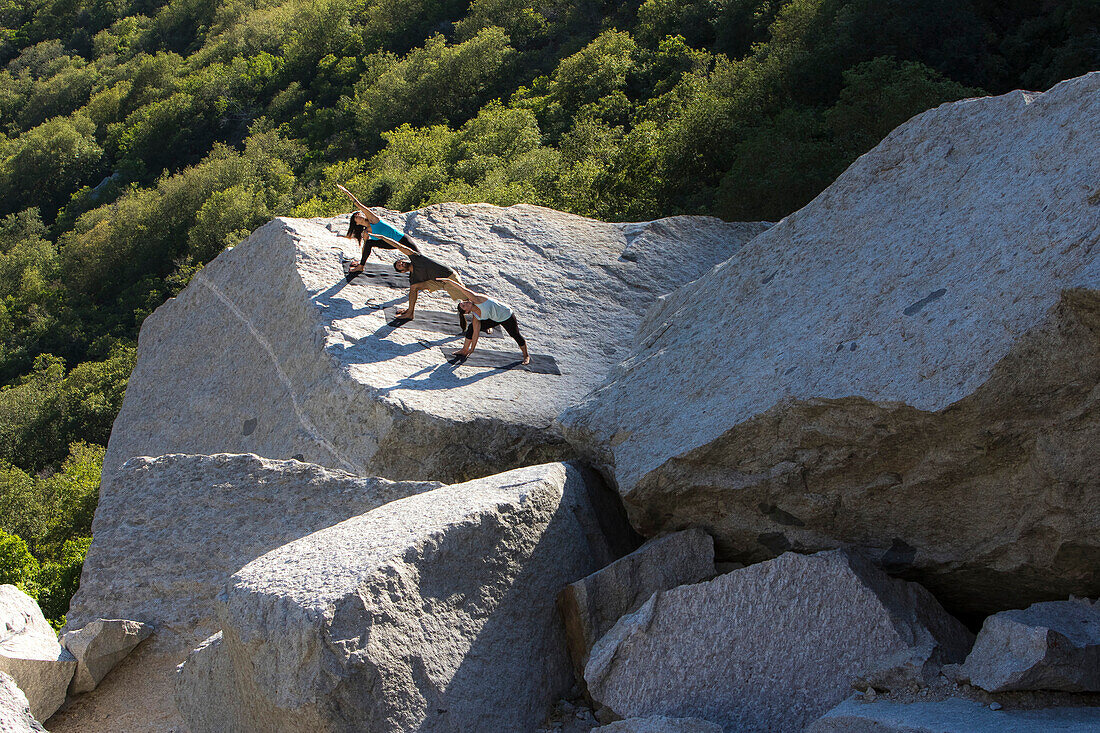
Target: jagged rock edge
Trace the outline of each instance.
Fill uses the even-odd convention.
[[[621,495],[632,524],[644,536],[649,537],[663,531],[702,526],[716,536],[716,560],[752,563],[769,559],[781,553],[739,552],[724,546],[712,527],[687,517],[679,524],[673,511],[657,517],[653,511],[646,513],[642,507],[671,506],[652,497],[661,493],[666,478],[689,471],[697,477],[711,469],[702,457],[734,450],[754,434],[768,433],[766,425],[789,421],[805,423],[805,413],[822,413],[834,410],[904,413],[904,424],[890,436],[893,443],[923,435],[933,448],[943,422],[968,411],[980,416],[983,395],[1014,383],[1034,386],[1036,380],[1012,376],[1037,370],[1030,368],[1027,352],[1042,348],[1045,341],[1063,339],[1066,331],[1082,327],[1100,334],[1100,289],[1070,288],[1062,291],[1058,299],[1037,323],[1018,337],[1005,355],[994,364],[987,379],[969,394],[936,411],[923,410],[901,402],[877,401],[862,397],[788,399],[728,430],[709,443],[674,457],[642,477],[630,492]],[[618,488],[610,448],[601,451],[599,441],[592,440],[585,429],[563,425],[563,434],[611,486]],[[948,602],[941,584],[930,582],[918,572],[900,572],[881,560],[889,549],[862,546],[854,542],[857,548],[877,550],[878,562],[892,572],[924,583],[941,601]],[[823,537],[817,544],[791,544],[790,550],[807,553],[851,545],[845,542]],[[877,421],[873,420],[853,421],[856,429],[871,430]],[[1060,593],[1034,600],[1058,600],[1067,594]],[[1027,395],[1017,394],[1013,398],[1025,403]],[[767,480],[793,476],[792,471]],[[1081,380],[1066,380],[1071,387]],[[867,441],[854,441],[864,445],[874,445]],[[1100,352],[1096,346],[1091,346],[1093,354]],[[1017,413],[1029,416],[1026,408]],[[767,466],[766,455],[759,463]],[[1091,594],[1100,594],[1100,585]],[[1088,388],[1078,386],[1087,395]]]

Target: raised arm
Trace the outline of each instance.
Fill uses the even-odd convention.
[[[462,293],[468,299],[477,304],[479,297],[483,300],[482,296],[478,296],[474,293],[466,288],[454,278],[447,278],[439,280],[449,284]]]
[[[373,212],[358,200],[347,188],[340,184],[336,184],[337,188],[350,198],[357,208],[371,224],[379,223],[380,219]]]
[[[380,234],[372,234],[371,236],[384,242],[395,249],[410,257],[416,252],[403,244],[390,238]]]

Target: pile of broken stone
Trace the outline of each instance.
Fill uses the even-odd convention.
[[[340,220],[275,220],[217,259],[142,325],[138,361],[108,447],[91,547],[68,617],[70,629],[97,628],[98,619],[130,619],[157,628],[97,689],[71,698],[47,723],[63,731],[605,731],[1093,731],[1100,727],[1100,605],[1100,505],[1096,397],[1100,383],[1100,157],[1100,74],[1090,74],[1038,95],[1023,92],[944,105],[900,126],[809,205],[773,226],[684,216],[638,224],[606,224],[531,206],[441,205],[390,217],[430,253],[517,310],[534,353],[553,353],[560,376],[448,363],[440,353],[458,334],[386,319],[404,293],[384,282],[346,281]],[[67,685],[74,661],[52,646],[54,674]],[[39,714],[48,715],[34,684],[10,672]]]
[[[546,645],[566,643],[576,675],[573,703],[558,701],[558,715],[538,730],[638,733],[804,730],[815,733],[854,731],[1095,731],[1099,725],[1100,685],[1100,604],[1078,599],[1041,603],[988,616],[976,638],[920,585],[896,579],[843,549],[804,555],[792,553],[717,576],[711,536],[693,528],[661,536],[563,589],[556,599],[565,638],[531,589],[552,587],[566,554],[586,550],[581,537],[539,535],[558,554],[510,579],[512,586],[480,627],[486,658],[447,659],[463,642],[461,629],[446,630],[474,599],[432,609],[436,628],[418,628],[425,620],[406,606],[406,618],[386,618],[382,607],[408,605],[411,599],[390,595],[371,608],[345,608],[350,598],[373,586],[362,577],[315,610],[350,616],[290,621],[285,591],[276,602],[258,600],[245,579],[264,577],[261,569],[246,567],[232,579],[240,604],[235,621],[191,653],[178,672],[177,703],[192,731],[331,729],[349,723],[362,730],[415,730],[434,718],[447,729],[531,730],[550,693],[568,684],[551,662],[561,655]],[[0,652],[0,715],[10,730],[36,730],[69,694],[89,693],[118,661],[152,632],[148,626],[130,621],[98,621],[64,636],[60,646],[34,602],[12,586],[1,586],[0,600],[8,626]],[[497,477],[518,488],[511,508],[501,505],[500,482],[486,483],[458,521],[483,528],[487,517],[518,511],[537,524],[540,507],[520,508],[555,494],[577,518],[592,506],[577,495],[582,479],[566,466],[521,470]],[[301,582],[322,552],[369,545],[348,535],[377,537],[386,520],[376,516],[309,539],[308,545],[265,557],[265,563],[303,565]],[[363,622],[364,612],[381,627],[359,626],[381,636],[351,650],[326,649],[341,626]],[[374,559],[389,583],[409,575],[412,546],[399,555]],[[461,501],[475,486],[432,489],[417,496],[423,505],[441,498]],[[416,556],[422,589],[428,572],[446,574],[459,570],[435,557]],[[447,688],[432,690],[426,665],[445,668],[452,663]],[[234,659],[268,662],[262,669],[234,667]],[[432,553],[445,552],[455,537],[437,537]],[[508,709],[478,709],[495,699],[508,700]],[[428,691],[435,692],[435,711],[422,706]],[[282,625],[274,629],[266,615],[278,610]],[[423,679],[408,663],[421,659]],[[489,547],[506,539],[502,533],[488,538]],[[364,657],[372,662],[372,674],[364,674]],[[406,524],[411,514],[391,514]],[[480,499],[480,514],[468,511]],[[510,628],[489,631],[494,622]]]
[[[152,627],[143,623],[121,619],[99,619],[78,630],[67,631],[59,639],[35,600],[13,585],[0,585],[0,620],[3,624],[0,639],[0,723],[6,725],[2,730],[43,730],[37,721],[49,718],[65,701],[67,694],[77,695],[94,690],[113,667],[152,633]]]
[[[633,554],[570,586],[559,598],[574,658],[598,720],[613,721],[595,730],[608,732],[671,731],[798,731],[838,733],[857,730],[910,731],[1097,730],[1100,720],[1100,692],[1100,605],[1084,600],[1046,602],[989,616],[976,637],[919,585],[892,578],[863,559],[839,549],[807,555],[793,553],[714,577],[711,537],[701,530],[686,530],[649,541]]]

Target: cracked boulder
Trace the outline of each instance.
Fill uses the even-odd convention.
[[[44,616],[36,601],[13,585],[0,585],[0,672],[10,676],[29,702],[29,710],[34,719],[46,720],[65,702],[66,692],[76,667],[76,659],[58,643],[56,634]]]
[[[77,721],[90,717],[109,717],[125,729],[150,726],[163,731],[183,726],[172,700],[175,670],[192,648],[220,629],[214,613],[214,600],[232,574],[265,552],[394,500],[439,487],[439,482],[399,482],[362,477],[293,460],[271,460],[251,455],[216,454],[132,458],[116,473],[110,490],[101,494],[93,525],[93,539],[67,617],[67,630],[76,630],[104,617],[129,619],[154,626],[157,632],[123,660],[103,685],[79,697],[66,710]]]
[[[790,550],[809,552],[842,546],[857,546],[887,569],[920,581],[954,610],[977,616],[1042,600],[1100,595],[1100,464],[1093,455],[1100,440],[1100,155],[1100,72],[1061,83],[1044,94],[1020,92],[945,105],[912,118],[863,156],[812,202],[754,240],[691,286],[670,295],[645,319],[634,351],[588,398],[560,418],[568,437],[613,477],[636,526],[645,536],[696,524],[715,536],[718,561],[756,562]]]
[[[557,604],[564,621],[570,652],[578,678],[583,681],[583,672],[593,645],[625,614],[635,611],[656,592],[707,579],[715,575],[713,540],[701,529],[689,529],[652,540],[628,555],[565,587],[558,596]]]
[[[77,659],[77,667],[69,691],[75,695],[93,690],[113,668],[139,644],[152,634],[153,629],[150,625],[123,619],[98,619],[78,630],[66,632],[60,642]]]
[[[619,718],[658,716],[702,718],[737,733],[800,730],[851,694],[851,680],[864,669],[875,667],[907,650],[926,649],[942,664],[962,660],[972,640],[971,634],[919,585],[891,578],[865,561],[838,550],[808,556],[792,553],[699,583],[654,594],[639,610],[622,618],[593,648],[584,674],[592,699]]]
[[[263,731],[483,731],[527,733],[546,718],[549,707],[574,684],[561,622],[553,603],[558,589],[614,559],[631,537],[625,518],[608,517],[599,508],[602,483],[571,465],[556,463],[521,469],[400,499],[271,551],[236,572],[217,602],[222,635],[208,640],[179,671],[177,703],[193,733],[218,730]]]
[[[1021,690],[1058,690],[1072,692],[1100,692],[1100,603],[1076,599],[1067,601],[1037,603],[1026,609],[1001,612],[986,619],[972,650],[959,671],[961,677],[990,692],[1001,692]]]
[[[553,356],[561,375],[448,361],[441,348],[462,346],[454,303],[442,293],[419,296],[416,321],[392,328],[392,309],[405,304],[408,278],[393,272],[394,251],[376,250],[367,262],[372,271],[346,282],[341,260],[360,257],[352,243],[335,235],[346,231],[347,219],[275,219],[205,267],[180,294],[143,321],[136,364],[105,455],[102,495],[114,492],[113,473],[129,458],[137,455],[244,453],[307,461],[361,475],[456,482],[573,454],[559,434],[547,428],[558,413],[598,384],[611,366],[625,357],[644,312],[657,298],[704,274],[768,225],[727,223],[711,217],[676,217],[647,223],[609,224],[537,207],[442,204],[408,214],[380,211],[385,219],[411,236],[425,254],[451,266],[466,284],[512,305],[532,353]],[[479,341],[480,354],[519,352],[511,338],[499,335]]]
[[[210,456],[178,455],[132,458],[117,474],[112,492],[100,498],[93,525],[93,538],[67,618],[67,629],[78,629],[103,617],[129,619],[153,625],[158,631],[154,641],[189,648],[218,630],[213,611],[214,599],[234,572],[268,551],[396,499],[440,487],[439,482],[396,482],[375,478],[364,478],[306,463],[265,459],[252,455],[219,454]]]
[[[171,685],[171,673],[192,647],[218,630],[213,601],[233,572],[272,549],[396,499],[440,487],[439,482],[396,482],[375,478],[364,478],[306,463],[265,459],[252,455],[219,454],[210,456],[176,455],[131,458],[117,474],[111,492],[101,497],[93,525],[93,538],[67,618],[69,630],[79,629],[105,616],[130,619],[156,627],[157,634],[143,645],[142,665],[147,672],[128,684],[131,693],[146,686],[155,697],[153,678],[158,686]]]

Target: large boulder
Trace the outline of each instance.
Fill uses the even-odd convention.
[[[1037,601],[1100,593],[1100,462],[1094,460],[1100,425],[1093,403],[1100,378],[1100,259],[1096,255],[1100,210],[1100,72],[1061,83],[1044,94],[1021,92],[945,105],[913,118],[859,159],[815,200],[745,246],[697,282],[667,297],[643,325],[636,349],[589,398],[560,417],[567,435],[613,476],[637,528],[645,535],[696,524],[715,535],[719,560],[759,561],[789,549],[806,552],[852,544],[875,556],[885,568],[919,580],[954,610],[984,614]]]
[[[77,694],[93,690],[111,670],[139,644],[152,634],[152,626],[140,622],[123,619],[98,619],[80,629],[66,632],[60,642],[77,660],[77,668],[70,686],[70,693]]]
[[[57,636],[34,600],[13,585],[0,585],[0,671],[9,675],[28,698],[31,715],[38,720],[44,720],[54,713],[65,700],[67,689],[76,667],[76,659],[58,643]]]
[[[267,553],[236,572],[218,603],[223,638],[210,640],[179,671],[178,703],[193,733],[216,730],[265,731],[483,731],[527,733],[545,719],[550,707],[574,682],[554,601],[559,589],[613,559],[631,539],[625,519],[603,515],[592,495],[604,489],[598,479],[566,464],[547,464],[439,489],[396,501]]]
[[[593,699],[621,718],[653,716],[699,717],[740,733],[799,730],[837,704],[851,692],[851,680],[859,673],[905,651],[925,650],[944,663],[963,659],[973,637],[920,585],[890,578],[868,563],[838,550],[807,556],[792,553],[696,584],[656,593],[637,612],[623,617],[594,647],[584,675]]]
[[[158,632],[134,651],[97,689],[76,699],[60,715],[64,722],[49,721],[61,733],[86,731],[89,720],[103,720],[104,730],[168,730],[181,725],[172,697],[175,669],[195,645],[218,630],[213,601],[231,575],[254,558],[284,544],[391,501],[440,486],[438,482],[398,482],[360,477],[302,462],[269,460],[252,455],[220,455],[204,456],[178,455],[132,459],[116,474],[111,491],[102,494],[93,525],[93,541],[84,564],[80,585],[67,613],[68,629],[78,629],[103,617],[131,619],[153,625]]]
[[[252,455],[219,454],[210,456],[178,455],[133,458],[117,473],[111,493],[101,496],[93,524],[93,540],[83,567],[80,586],[69,607],[67,629],[76,629],[104,617],[130,619],[154,625],[158,644],[176,642],[187,649],[219,630],[214,617],[214,599],[232,574],[257,557],[284,544],[394,500],[439,487],[439,482],[394,482],[377,478],[365,478],[297,461],[270,460]]]
[[[715,574],[713,540],[704,530],[689,529],[652,540],[628,555],[584,578],[566,586],[558,596],[558,607],[564,621],[570,653],[577,675],[582,681],[591,648],[623,615],[635,611],[656,592],[708,579]]]
[[[408,292],[365,275],[347,283],[341,261],[359,256],[352,243],[335,235],[346,230],[347,220],[276,219],[206,266],[184,291],[143,321],[138,358],[104,458],[103,496],[114,492],[113,472],[135,455],[253,453],[271,458],[298,458],[361,475],[457,482],[572,454],[559,434],[546,428],[559,412],[599,383],[609,368],[623,358],[647,307],[658,297],[701,275],[765,228],[766,224],[732,224],[708,217],[680,217],[639,224],[608,224],[537,207],[442,204],[409,214],[381,213],[422,245],[423,252],[454,267],[466,283],[512,304],[533,353],[553,355],[562,375],[449,364],[438,346],[461,346],[458,336],[406,326],[391,328],[383,307],[402,304]],[[443,295],[420,295],[417,312],[448,311],[458,325],[453,302]],[[479,350],[515,350],[512,339],[482,340]],[[383,250],[371,255],[370,264],[389,268],[395,253]]]
[[[1026,609],[1001,612],[986,619],[971,651],[958,673],[973,684],[990,692],[1001,692],[1017,690],[1059,690],[1071,692],[1100,692],[1100,602],[1093,603],[1083,599],[1035,604]]]
[[[0,730],[4,733],[47,733],[30,712],[29,703],[26,696],[19,688],[12,677],[0,671]]]
[[[854,695],[806,728],[806,733],[1094,733],[1100,729],[1100,707],[1063,707],[1020,710],[998,709],[973,701],[955,698],[940,701],[904,703],[885,700],[865,702]]]

